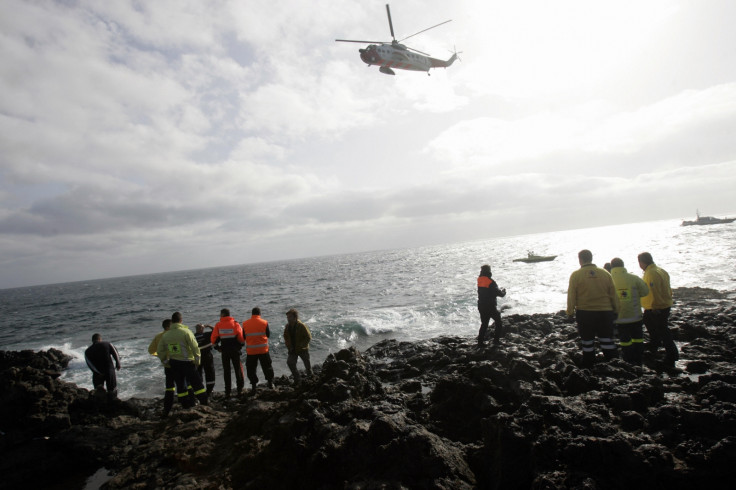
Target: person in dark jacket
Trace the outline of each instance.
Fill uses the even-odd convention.
[[[96,332],[92,337],[92,345],[85,350],[85,360],[88,366],[93,372],[93,387],[100,392],[104,392],[106,387],[109,400],[117,398],[117,383],[115,370],[121,370],[120,358],[116,349],[111,343],[102,340],[102,336]]]
[[[497,308],[497,297],[504,297],[506,294],[506,289],[498,287],[497,283],[493,280],[490,265],[485,264],[481,268],[480,274],[477,280],[478,292],[478,309],[480,314],[481,322],[478,338],[478,345],[484,345],[489,324],[491,318],[494,320],[494,344],[498,344],[503,334],[503,329],[501,316]]]
[[[308,327],[298,319],[299,315],[298,311],[292,308],[286,313],[287,321],[283,336],[288,351],[287,364],[294,378],[294,384],[299,384],[301,380],[301,376],[297,367],[297,359],[301,358],[304,364],[307,375],[311,377],[312,373],[309,351],[309,344],[311,340],[311,333]]]
[[[197,368],[198,374],[202,377],[203,370],[205,375],[207,392],[210,396],[215,386],[215,370],[213,352],[211,339],[211,335],[213,327],[209,325],[197,324],[196,327],[195,337],[200,349],[201,361]],[[211,329],[205,333],[205,327]]]

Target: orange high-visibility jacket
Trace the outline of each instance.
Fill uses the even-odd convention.
[[[268,344],[268,322],[260,317],[259,315],[254,315],[248,320],[242,323],[246,346],[246,353],[249,355],[262,354],[267,353],[269,349]]]

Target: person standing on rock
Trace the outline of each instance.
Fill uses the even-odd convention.
[[[288,351],[287,364],[294,378],[294,383],[297,384],[301,382],[301,377],[297,367],[297,358],[301,358],[304,364],[307,375],[311,377],[312,373],[309,351],[309,344],[311,340],[311,333],[308,327],[298,319],[299,314],[297,310],[293,308],[286,312],[287,321],[284,332],[284,339]]]
[[[260,316],[261,312],[260,307],[253,307],[251,318],[243,322],[242,326],[246,345],[246,369],[247,375],[252,387],[252,394],[255,395],[258,381],[257,368],[259,361],[269,388],[273,388],[274,371],[272,365],[272,361],[269,352],[269,343],[270,331],[268,322]]]
[[[168,368],[164,363],[165,386],[163,417],[169,414],[173,406],[175,390],[175,383],[173,371],[170,366]],[[171,325],[171,319],[165,319],[162,323],[163,330],[154,337],[148,348],[149,354],[156,356],[159,343],[164,333],[168,331]]]
[[[189,397],[189,390],[187,382],[192,386],[193,393],[202,405],[208,405],[208,394],[195,367],[200,364],[201,356],[200,351],[195,338],[188,326],[182,324],[183,318],[181,312],[175,312],[172,316],[170,329],[164,332],[156,349],[157,355],[165,367],[169,366],[172,370],[177,390],[177,395],[183,406],[188,408],[194,405],[194,400]]]
[[[92,337],[92,345],[85,350],[85,360],[88,366],[94,372],[92,377],[94,389],[100,392],[104,392],[106,385],[108,398],[111,400],[117,398],[117,389],[116,370],[121,370],[120,358],[116,349],[111,343],[102,340],[102,336],[96,332]],[[115,365],[113,368],[113,359]]]
[[[619,301],[619,307],[618,316],[615,322],[618,328],[620,344],[623,359],[629,363],[638,366],[642,366],[643,339],[641,298],[649,294],[649,289],[647,285],[642,279],[626,270],[623,260],[617,257],[611,260],[611,274]]]
[[[214,359],[212,350],[211,335],[213,327],[209,325],[197,324],[195,335],[201,355],[201,364],[196,368],[201,379],[203,371],[206,379],[206,387],[208,395],[211,395],[215,385],[215,374]],[[205,332],[205,327],[209,328],[210,332]]]
[[[643,322],[649,334],[651,350],[655,352],[660,345],[664,345],[666,353],[664,363],[667,368],[675,368],[675,363],[679,358],[679,353],[668,325],[668,321],[673,300],[669,274],[663,269],[654,263],[652,256],[649,252],[642,252],[638,257],[640,268],[644,271],[643,280],[649,287],[649,293],[640,300],[644,309]]]
[[[613,336],[612,314],[618,312],[619,302],[611,275],[605,270],[592,263],[592,253],[588,250],[581,250],[578,255],[580,268],[571,274],[568,287],[566,312],[569,317],[575,316],[582,345],[583,367],[592,367],[595,359],[595,340],[597,336],[606,361],[618,356]]]
[[[219,348],[221,353],[226,397],[230,396],[231,392],[231,375],[230,368],[231,364],[235,373],[237,393],[238,395],[242,394],[244,383],[243,367],[240,357],[242,347],[245,342],[241,325],[230,315],[229,309],[223,308],[220,312],[220,320],[215,326],[211,336],[211,343]]]
[[[494,319],[494,344],[499,344],[503,333],[502,319],[500,313],[497,309],[497,297],[503,297],[507,294],[505,288],[499,288],[497,284],[492,278],[492,274],[490,265],[486,264],[481,266],[480,274],[477,279],[478,302],[477,306],[480,314],[481,324],[478,336],[478,345],[484,345],[490,320]]]

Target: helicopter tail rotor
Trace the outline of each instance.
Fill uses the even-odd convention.
[[[461,61],[462,61],[462,59],[459,55],[463,53],[462,51],[457,51],[455,46],[453,46],[453,50],[451,51],[448,50],[449,52],[453,54],[456,60]]]

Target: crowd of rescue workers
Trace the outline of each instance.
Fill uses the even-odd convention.
[[[663,346],[666,352],[661,365],[664,369],[674,369],[679,353],[668,324],[670,309],[673,303],[669,274],[655,263],[649,251],[638,254],[637,261],[643,272],[642,278],[628,272],[621,258],[614,258],[602,268],[596,267],[589,249],[578,252],[580,267],[571,274],[568,287],[566,315],[576,321],[582,347],[582,368],[591,368],[596,360],[596,337],[605,361],[619,357],[631,364],[641,367],[645,348],[654,353]],[[260,363],[268,389],[274,389],[274,372],[269,351],[270,327],[256,306],[249,319],[239,324],[226,308],[220,311],[220,319],[215,326],[197,324],[195,334],[183,322],[182,313],[176,312],[162,323],[163,330],[149,344],[149,353],[158,357],[163,365],[165,377],[164,417],[171,411],[176,396],[183,407],[193,407],[197,402],[207,406],[215,385],[214,349],[221,353],[224,382],[224,395],[229,398],[232,393],[231,366],[234,373],[237,397],[244,394],[245,382],[241,357],[242,347],[246,350],[245,371],[251,386],[251,395],[255,395],[258,384],[257,367]],[[97,333],[92,336],[92,344],[85,352],[85,359],[93,374],[94,391],[111,399],[117,398],[116,370],[121,369],[120,358],[115,347]],[[477,281],[478,302],[481,324],[478,336],[478,346],[484,346],[488,338],[490,319],[494,321],[493,344],[500,344],[504,333],[503,321],[497,307],[497,298],[506,296],[506,291],[493,280],[490,265],[482,265]],[[287,362],[295,385],[301,384],[302,376],[297,366],[298,359],[302,359],[307,377],[312,375],[309,348],[311,333],[308,327],[300,321],[298,310],[292,309],[286,312],[287,321],[283,334],[288,353]],[[644,344],[644,326],[650,341]]]

